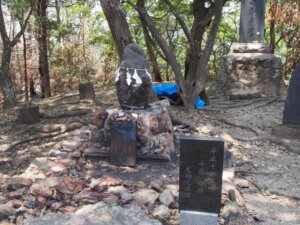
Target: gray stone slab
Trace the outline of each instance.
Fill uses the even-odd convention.
[[[222,176],[224,156],[224,140],[219,138],[208,138],[194,137],[190,136],[188,137],[180,136],[180,189],[179,202],[180,210],[213,213],[219,214],[221,201],[222,180]]]
[[[300,64],[299,64],[296,69],[293,73],[291,78],[289,87],[288,91],[288,95],[286,100],[285,107],[283,115],[283,124],[285,125],[300,126]]]
[[[113,206],[100,202],[93,205],[88,205],[84,206],[74,213],[63,214],[61,213],[49,214],[36,218],[27,219],[24,221],[24,225],[163,225],[158,220],[154,220],[149,218],[143,210],[136,207],[123,208],[119,206]]]
[[[243,0],[241,5],[240,22],[240,42],[242,43],[246,43],[257,42],[261,43],[264,41],[265,13],[265,0]]]
[[[217,225],[219,219],[217,214],[209,213],[198,212],[190,211],[186,211],[182,210],[181,212],[180,210],[180,225]]]
[[[270,48],[269,44],[259,43],[233,43],[231,47],[231,52],[234,53],[270,53]]]

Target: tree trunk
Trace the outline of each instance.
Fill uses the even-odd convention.
[[[61,24],[60,10],[59,1],[57,0],[55,0],[55,4],[56,16],[56,21],[58,26],[62,25]],[[58,42],[60,43],[61,41],[61,37],[59,34],[57,37]]]
[[[4,42],[3,45],[3,50],[1,66],[0,71],[0,84],[1,88],[4,98],[3,108],[5,108],[16,105],[18,103],[16,98],[10,73],[10,64],[12,49],[12,48],[9,41],[8,43]]]
[[[19,39],[25,31],[28,22],[31,15],[32,11],[33,10],[29,9],[25,17],[25,20],[22,22],[20,31],[15,35],[13,35],[13,38],[11,42],[10,40],[6,29],[2,8],[2,0],[0,0],[0,32],[3,45],[3,49],[1,66],[0,71],[0,84],[1,88],[4,98],[4,102],[3,107],[5,108],[7,107],[16,105],[18,103],[14,92],[12,78],[10,72],[10,65],[11,55],[13,48],[17,43]]]
[[[25,99],[28,103],[29,98],[28,85],[28,80],[27,63],[27,49],[25,33],[23,35],[23,49],[24,65],[24,78],[25,94]]]
[[[119,0],[100,0],[101,5],[108,23],[114,40],[116,45],[119,57],[121,59],[123,55],[125,47],[129,44],[134,42],[133,41],[129,28],[126,18],[126,16],[120,4]]]
[[[192,112],[194,109],[194,105],[197,97],[204,88],[205,83],[209,75],[207,68],[208,61],[212,51],[219,25],[221,21],[223,4],[225,0],[215,1],[209,9],[210,9],[205,15],[210,15],[202,19],[201,23],[206,24],[205,29],[206,31],[210,25],[203,51],[197,44],[202,43],[203,37],[197,42],[199,33],[195,32],[196,31],[189,32],[185,23],[169,0],[164,0],[166,4],[167,4],[181,26],[190,45],[191,51],[186,80],[181,71],[180,65],[173,51],[159,32],[157,28],[145,7],[145,0],[138,0],[137,3],[136,8],[141,18],[148,28],[164,53],[175,75],[175,78],[179,88],[178,92],[184,104],[185,108],[188,112]],[[204,0],[196,2],[200,2],[205,5]],[[194,11],[199,13],[197,10]]]
[[[273,55],[274,54],[276,46],[275,33],[276,16],[278,4],[278,0],[273,0],[271,1],[270,2],[269,13],[269,17],[270,35],[270,51]]]
[[[39,71],[41,79],[41,83],[42,97],[51,97],[50,80],[49,72],[48,55],[47,33],[47,20],[46,22],[47,16],[47,0],[42,0],[38,2],[37,13],[37,15],[39,20],[38,35],[37,39],[38,43],[39,55]]]
[[[152,45],[151,41],[151,37],[148,30],[147,31],[147,27],[142,22],[143,31],[146,44],[150,61],[151,62],[152,72],[154,76],[154,80],[158,82],[162,82],[163,80],[161,76],[161,75],[157,61]]]

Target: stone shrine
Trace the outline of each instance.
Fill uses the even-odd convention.
[[[92,128],[92,135],[90,139],[91,144],[85,153],[85,157],[94,156],[106,156],[109,154],[115,158],[111,161],[114,161],[119,165],[125,164],[132,167],[135,163],[133,156],[136,151],[136,158],[144,158],[171,160],[171,153],[174,149],[173,138],[173,126],[168,111],[169,102],[167,100],[155,102],[150,104],[151,98],[153,97],[152,84],[152,79],[149,72],[150,67],[146,57],[142,50],[134,44],[130,44],[125,47],[125,52],[119,67],[116,73],[116,84],[117,94],[120,106],[114,106],[106,110],[100,109],[96,109],[94,116],[94,128]],[[134,123],[137,129],[131,128],[132,132],[128,132],[130,129],[117,130],[119,126],[124,128],[126,122],[128,126]],[[110,146],[113,151],[106,151]],[[121,125],[122,121],[125,124]]]
[[[238,98],[250,98],[263,96],[268,97],[273,97],[277,96],[283,98],[286,94],[286,87],[281,74],[281,70],[282,62],[280,58],[272,54],[270,54],[269,45],[263,43],[264,37],[265,0],[243,0],[241,7],[240,39],[240,43],[233,43],[229,54],[222,57],[221,60],[221,67],[216,79],[212,84],[208,93],[210,95],[222,95],[229,96],[229,98],[234,99],[238,96],[241,96]]]

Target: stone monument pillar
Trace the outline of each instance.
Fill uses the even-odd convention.
[[[243,43],[251,43],[255,42],[262,43],[264,42],[264,35],[265,7],[265,0],[243,0],[241,5],[240,24],[240,42]]]
[[[221,57],[221,67],[219,73],[215,82],[213,82],[208,93],[210,95],[223,95],[228,96],[232,99],[245,98],[250,98],[264,96],[269,97],[277,96],[284,97],[286,94],[286,88],[281,75],[281,68],[282,64],[281,59],[270,53],[269,45],[264,43],[265,9],[265,0],[242,0],[241,6],[240,25],[240,43],[233,43],[230,54]]]

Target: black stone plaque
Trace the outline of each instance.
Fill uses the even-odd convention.
[[[137,131],[137,125],[136,121],[113,121],[111,125],[111,162],[116,165],[121,166],[135,166],[136,164],[136,153]]]
[[[240,22],[240,42],[243,43],[249,43],[256,42],[263,43],[264,39],[265,16],[265,0],[243,0],[241,5]]]
[[[180,201],[179,205],[181,210],[214,213],[219,214],[220,212],[222,181],[223,162],[224,152],[224,140],[216,138],[212,139],[197,137],[186,137],[182,136],[180,139]]]
[[[291,78],[289,87],[288,91],[288,95],[286,100],[285,107],[283,115],[283,124],[285,125],[289,125],[300,126],[300,64],[299,64],[296,69],[293,73]]]

